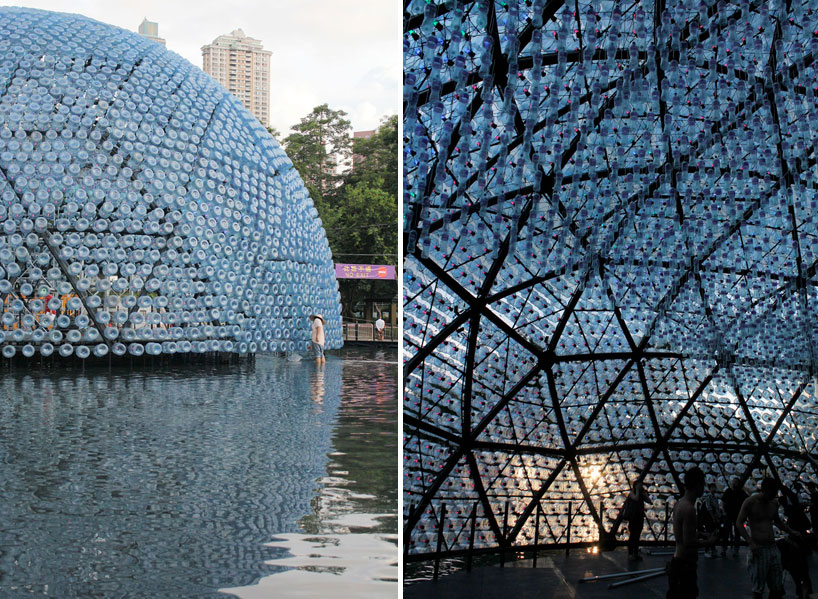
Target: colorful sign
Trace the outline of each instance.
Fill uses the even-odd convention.
[[[393,280],[397,278],[395,266],[359,264],[335,264],[336,279],[372,279]]]

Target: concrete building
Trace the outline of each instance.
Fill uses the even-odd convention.
[[[353,132],[353,139],[367,139],[372,137],[376,132],[376,130],[367,130],[363,131],[359,131]],[[353,153],[353,169],[360,166],[362,162],[364,157],[360,155]]]
[[[166,46],[166,39],[159,37],[158,30],[158,23],[149,21],[145,18],[138,28],[138,33],[144,37]]]
[[[376,130],[366,130],[364,131],[359,131],[353,132],[353,139],[367,139],[372,137],[376,132]]]
[[[239,99],[243,104],[265,127],[269,127],[269,102],[270,58],[271,52],[263,49],[261,41],[246,36],[242,29],[236,29],[229,34],[220,36],[210,44],[202,47],[203,61],[203,70],[211,76]]]

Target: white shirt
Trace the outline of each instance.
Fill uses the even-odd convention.
[[[323,346],[325,342],[324,330],[322,320],[318,318],[314,318],[312,322],[312,329],[311,338],[312,342],[316,343]]]
[[[375,323],[375,326],[379,331],[384,329],[385,325],[385,323],[383,319],[379,318]]]

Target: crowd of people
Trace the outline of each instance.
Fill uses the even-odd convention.
[[[795,584],[797,597],[801,599],[810,596],[813,590],[807,561],[809,553],[816,548],[815,534],[818,530],[818,485],[810,482],[807,489],[800,482],[785,488],[776,478],[764,477],[756,492],[748,493],[739,478],[733,478],[722,492],[716,482],[705,483],[705,474],[698,468],[691,468],[684,475],[683,494],[674,507],[672,525],[676,543],[674,555],[667,569],[669,582],[668,599],[692,599],[698,596],[697,579],[697,563],[700,548],[706,557],[738,555],[740,546],[747,545],[747,565],[754,599],[762,599],[766,590],[770,599],[784,597],[784,571],[788,572]],[[637,482],[626,499],[623,509],[623,519],[627,520],[629,531],[628,551],[630,559],[640,559],[638,544],[644,521],[644,506],[652,501]],[[774,528],[786,535],[776,539]]]

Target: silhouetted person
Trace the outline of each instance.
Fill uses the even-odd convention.
[[[728,537],[732,539],[733,555],[737,555],[739,548],[741,538],[741,534],[736,523],[739,512],[743,503],[748,497],[738,478],[733,478],[724,493],[722,499],[725,515]]]
[[[791,535],[799,534],[780,519],[779,512],[778,494],[779,484],[775,479],[767,477],[762,480],[760,492],[754,493],[742,504],[737,521],[739,531],[747,541],[751,552],[748,567],[753,589],[753,599],[761,599],[764,588],[769,588],[769,599],[783,598],[783,572],[780,552],[776,545],[773,525]],[[745,521],[749,526],[749,533],[745,527]]]
[[[782,485],[781,488],[782,499],[781,503],[783,508],[787,524],[795,530],[802,533],[806,533],[810,528],[811,524],[805,513],[805,508],[802,504],[799,495],[802,487],[800,483],[796,482],[791,490]]]
[[[812,593],[812,585],[809,573],[809,567],[807,557],[810,552],[810,544],[805,537],[793,536],[788,536],[775,542],[780,554],[783,569],[790,573],[795,583],[796,589],[796,597],[799,599],[807,599]]]
[[[692,467],[684,474],[684,493],[673,509],[673,529],[676,542],[674,555],[667,567],[669,588],[666,595],[667,599],[694,599],[698,596],[697,575],[698,548],[712,546],[715,534],[708,538],[700,536],[697,529],[696,499],[704,493],[705,477],[703,471],[697,467]]]
[[[637,481],[628,495],[625,502],[623,517],[628,523],[629,536],[627,545],[629,558],[638,560],[642,558],[639,553],[639,540],[644,526],[645,514],[645,503],[651,501],[649,496],[645,492],[641,481]]]
[[[811,482],[808,485],[810,497],[810,505],[809,510],[810,514],[811,526],[814,536],[818,531],[818,484]]]
[[[717,488],[715,483],[710,483],[702,497],[699,499],[697,515],[698,519],[698,524],[700,531],[709,534],[716,532],[722,548],[721,554],[725,556],[726,550],[726,537],[725,539],[726,528],[724,518],[724,511],[717,493]],[[714,553],[714,549],[705,551],[705,556],[712,557]]]

